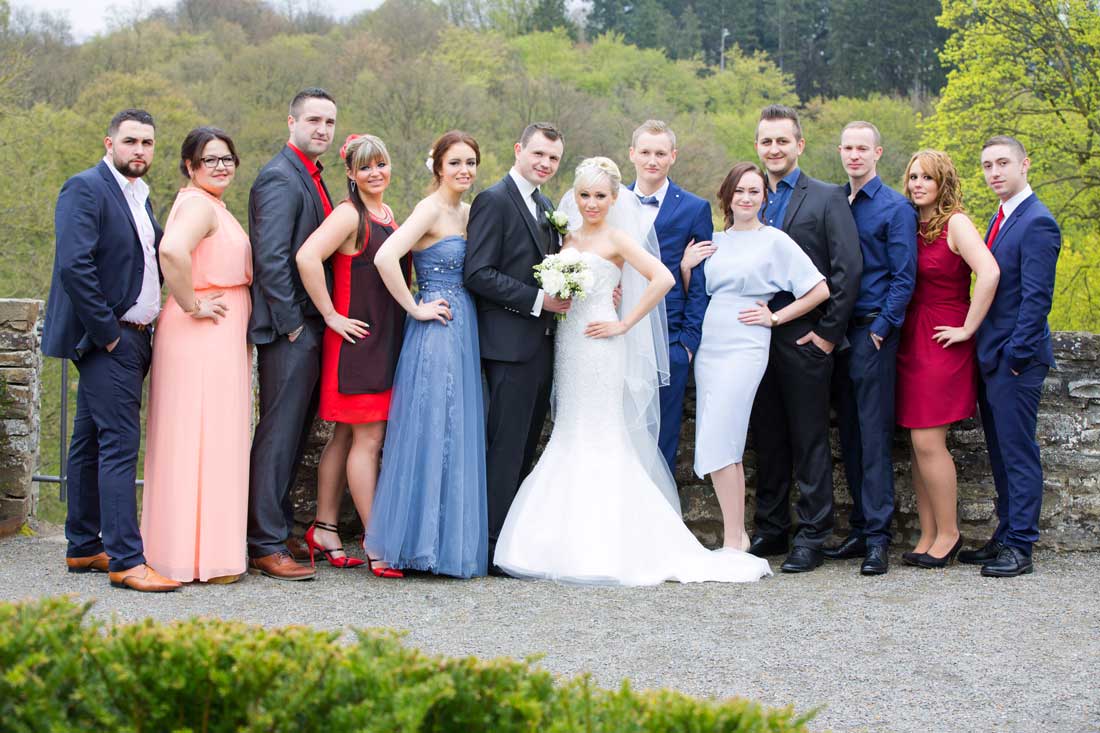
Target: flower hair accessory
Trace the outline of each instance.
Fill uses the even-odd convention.
[[[355,140],[364,136],[360,134],[349,134],[345,140],[342,146],[339,151],[339,156],[341,159],[346,161],[346,157],[348,145]]]
[[[430,147],[428,153],[425,164],[429,172],[431,172],[434,176],[434,159],[432,155],[433,150]]]

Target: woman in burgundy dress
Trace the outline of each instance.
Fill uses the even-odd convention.
[[[905,193],[919,211],[917,282],[905,317],[897,357],[897,424],[911,430],[913,480],[922,534],[913,552],[902,555],[907,563],[925,568],[944,567],[953,559],[962,543],[957,524],[957,489],[955,464],[945,444],[949,424],[975,415],[977,395],[977,361],[972,339],[990,307],[999,277],[999,268],[963,208],[961,186],[956,169],[947,154],[926,149],[911,156],[904,178]],[[970,294],[972,271],[976,276],[972,300]]]
[[[346,557],[339,537],[337,521],[343,486],[346,481],[362,523],[367,527],[374,497],[391,398],[391,388],[403,336],[405,314],[386,289],[375,266],[374,257],[381,245],[398,227],[392,212],[381,200],[391,178],[389,154],[382,140],[372,135],[350,135],[340,152],[348,179],[348,196],[301,247],[296,257],[303,284],[327,324],[323,341],[319,418],[336,423],[332,438],[323,450],[318,469],[317,516],[305,536],[313,564],[313,552],[320,552],[334,567],[347,568],[363,565],[363,560]],[[400,571],[379,566],[371,568],[380,577],[401,577]],[[333,293],[330,299],[323,263],[330,260],[333,277]],[[409,262],[402,268],[408,280]]]

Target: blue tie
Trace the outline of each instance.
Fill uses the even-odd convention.
[[[639,202],[643,205],[647,205],[652,206],[659,207],[659,201],[655,195],[645,196],[638,195]]]

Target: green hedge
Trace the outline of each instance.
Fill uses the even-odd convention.
[[[89,616],[90,605],[59,598],[0,606],[0,728],[6,731],[285,731],[289,733],[367,731],[615,732],[804,731],[809,716],[798,717],[791,709],[769,709],[745,700],[699,700],[671,691],[637,692],[625,685],[618,691],[601,690],[585,676],[562,682],[525,661],[436,658],[403,646],[396,632],[357,630],[355,643],[342,642],[339,634],[298,626],[270,629],[229,621],[199,619],[162,625],[150,620],[130,625],[108,625]]]

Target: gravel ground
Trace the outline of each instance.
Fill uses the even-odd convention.
[[[481,657],[542,655],[541,665],[565,676],[589,671],[600,685],[615,687],[626,677],[638,688],[668,687],[699,696],[743,696],[775,706],[793,705],[799,711],[821,708],[812,730],[937,733],[959,731],[1100,731],[1100,554],[1036,554],[1036,574],[1009,580],[979,578],[976,568],[958,565],[941,572],[903,567],[896,555],[887,577],[860,578],[857,561],[836,562],[803,577],[779,575],[751,585],[675,584],[636,589],[579,587],[496,578],[461,581],[424,576],[395,581],[376,579],[364,570],[341,571],[325,566],[314,582],[290,583],[250,576],[233,586],[189,586],[174,594],[148,595],[109,588],[104,574],[70,575],[64,571],[64,538],[56,533],[0,540],[0,601],[69,593],[98,600],[93,613],[128,621],[148,617],[167,620],[205,614],[265,625],[307,623],[325,629],[377,626],[408,630],[407,643],[432,653]]]

